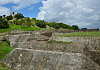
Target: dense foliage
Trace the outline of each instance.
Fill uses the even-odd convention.
[[[9,28],[9,24],[8,24],[7,20],[3,19],[5,18],[0,18],[0,29]]]
[[[79,27],[77,25],[73,25],[72,28],[75,30],[79,30]]]
[[[7,16],[6,18],[8,21],[13,19],[13,16],[11,15]]]
[[[23,14],[19,13],[17,13],[17,15],[16,13],[14,17],[17,19],[19,19],[24,18]]]
[[[40,27],[41,28],[46,28],[46,26],[45,21],[39,20],[36,21],[36,26]]]

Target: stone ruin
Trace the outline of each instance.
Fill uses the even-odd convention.
[[[30,31],[26,32],[13,32],[8,35],[6,35],[6,39],[10,41],[10,45],[14,47],[15,48],[11,53],[7,55],[7,58],[2,61],[9,66],[12,70],[100,70],[100,59],[99,61],[100,55],[100,51],[99,53],[100,47],[100,37],[67,37],[65,38],[57,36],[54,32],[48,31]],[[73,42],[69,43],[67,43],[64,41],[68,41],[69,42],[69,40]],[[61,42],[56,42],[56,41],[60,41]],[[55,39],[55,43],[54,41]]]

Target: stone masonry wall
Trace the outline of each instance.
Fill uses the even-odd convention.
[[[54,36],[50,37],[52,36],[43,35],[46,33],[44,32],[43,31],[41,35],[41,32],[25,32],[23,33],[19,33],[11,34],[6,36],[6,39],[10,41],[10,43],[15,49],[9,54],[8,54],[6,59],[4,59],[4,63],[5,63],[14,70],[100,70],[100,64],[99,66],[100,59],[99,61],[100,56],[99,56],[100,54],[95,52],[90,52],[94,50],[100,49],[100,38],[98,37],[72,37],[62,38]],[[57,42],[50,42],[48,41],[53,41],[51,40],[59,41]],[[73,42],[71,43],[67,43],[65,42],[69,42],[69,40]]]

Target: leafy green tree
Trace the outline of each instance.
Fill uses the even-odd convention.
[[[41,28],[46,28],[46,26],[45,21],[41,20],[36,20],[36,26],[40,27]]]
[[[73,25],[72,28],[75,30],[79,30],[79,27],[77,25]]]
[[[10,15],[5,18],[8,20],[12,20],[14,18],[12,17],[14,16]]]
[[[1,16],[0,16],[1,19],[3,17]]]
[[[87,28],[81,28],[81,30],[87,30]]]
[[[9,28],[9,24],[8,23],[5,19],[1,18],[0,19],[0,29]]]
[[[16,14],[15,14],[14,18],[19,19],[24,18],[23,14],[19,13],[18,13]]]
[[[7,17],[5,16],[7,15],[3,15],[3,18]]]

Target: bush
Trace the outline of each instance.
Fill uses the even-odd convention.
[[[19,13],[17,13],[14,17],[14,18],[19,19],[24,18],[23,14]]]
[[[72,28],[75,30],[79,30],[79,27],[77,25],[73,25]]]
[[[10,15],[5,18],[8,20],[12,20],[14,18],[12,17],[14,16]]]
[[[0,29],[9,28],[9,24],[8,23],[5,19],[1,18],[0,19]]]
[[[45,21],[39,20],[36,21],[36,26],[40,27],[41,28],[46,28],[46,26]]]

